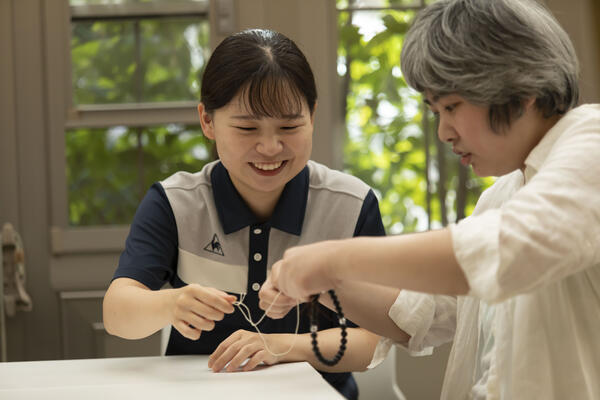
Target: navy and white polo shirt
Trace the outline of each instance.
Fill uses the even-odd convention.
[[[377,199],[371,189],[358,179],[309,160],[304,169],[286,185],[269,221],[261,221],[252,213],[233,185],[226,169],[219,161],[214,161],[196,173],[179,172],[152,186],[138,208],[114,278],[127,277],[138,281],[156,291],[168,282],[175,288],[194,283],[215,288],[234,294],[247,293],[244,303],[249,306],[254,322],[265,313],[258,307],[258,291],[273,263],[280,259],[287,248],[329,239],[384,235]],[[211,354],[221,342],[238,329],[255,330],[237,310],[217,323],[213,331],[203,332],[198,341],[188,340],[172,328],[166,354]],[[293,333],[296,325],[295,308],[285,317],[276,321],[265,317],[260,327],[262,333]],[[337,326],[335,314],[322,306],[319,328],[324,329]],[[323,374],[335,386],[340,378],[347,379],[350,374]],[[309,332],[308,320],[301,306],[301,333]]]

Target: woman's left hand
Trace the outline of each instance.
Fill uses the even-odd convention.
[[[250,371],[260,364],[272,365],[282,361],[282,357],[273,355],[266,350],[264,342],[257,333],[243,330],[238,330],[225,339],[210,356],[208,361],[208,365],[214,372],[218,372],[225,368],[227,372],[234,372],[239,370],[242,363],[247,360],[249,361],[242,367],[241,371]],[[288,350],[290,345],[286,340],[294,335],[274,334],[263,334],[269,348],[273,353],[282,353]]]

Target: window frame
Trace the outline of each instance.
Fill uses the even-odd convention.
[[[83,5],[71,6],[68,0],[63,0],[51,6],[44,6],[45,30],[47,102],[48,106],[47,119],[49,132],[48,149],[48,171],[50,191],[50,250],[55,262],[59,256],[105,253],[117,253],[122,250],[130,225],[104,225],[75,227],[69,225],[68,188],[66,173],[66,130],[74,128],[102,128],[114,126],[143,127],[166,124],[199,125],[197,114],[197,101],[186,101],[110,104],[90,104],[74,105],[72,100],[71,59],[70,46],[72,21],[161,18],[198,16],[208,19],[213,37],[213,24],[210,20],[210,1],[150,3],[115,5]]]

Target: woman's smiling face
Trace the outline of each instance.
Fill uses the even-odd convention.
[[[238,191],[247,202],[255,198],[277,199],[281,193],[285,185],[303,169],[310,157],[312,148],[313,118],[305,101],[303,101],[301,109],[292,114],[274,118],[268,117],[257,117],[251,113],[239,94],[225,106],[216,110],[211,115],[205,112],[202,104],[198,107],[205,135],[215,141],[220,160],[228,171],[232,181]]]

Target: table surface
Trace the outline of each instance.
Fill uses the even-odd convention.
[[[251,372],[213,373],[207,366],[208,356],[161,356],[155,357],[144,357],[18,362],[0,363],[0,399],[54,399],[58,400],[79,399],[113,400],[118,399],[173,399],[179,396],[188,398],[245,400],[250,399],[308,399],[339,400],[344,398],[334,389],[306,362],[281,364],[261,367]]]

